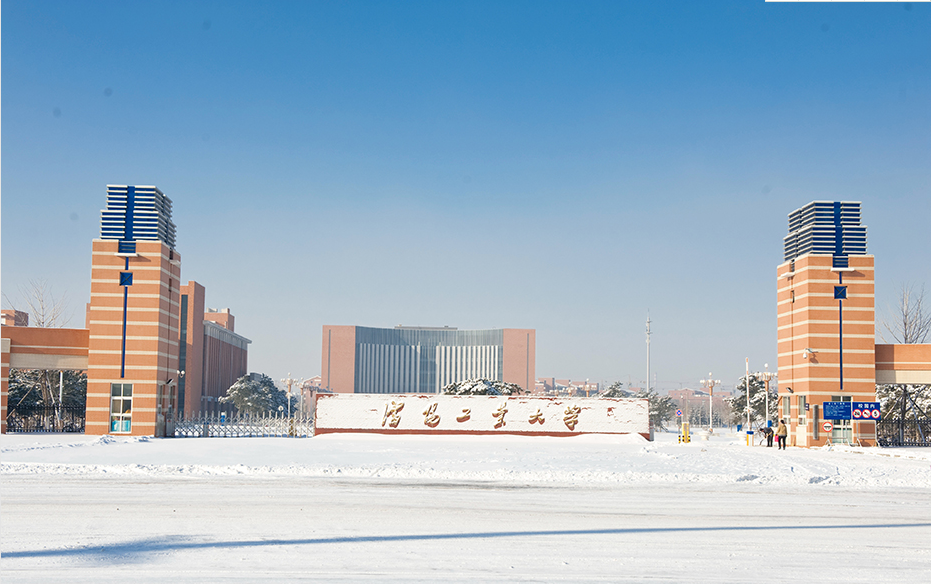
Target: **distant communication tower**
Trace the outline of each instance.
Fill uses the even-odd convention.
[[[651,371],[650,354],[651,332],[651,322],[648,311],[648,317],[646,321],[646,333],[647,355],[647,367],[648,371],[647,380],[647,390],[649,391],[651,388]]]

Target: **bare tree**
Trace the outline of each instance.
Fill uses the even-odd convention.
[[[924,343],[931,332],[931,314],[924,305],[924,285],[917,289],[912,284],[907,283],[902,285],[899,297],[899,302],[891,318],[883,320],[883,325],[897,343],[906,344]]]
[[[29,313],[31,323],[35,326],[41,328],[64,328],[69,322],[72,316],[67,313],[67,302],[65,293],[57,297],[52,292],[48,281],[43,279],[35,279],[29,281],[27,285],[21,286],[19,292],[23,302],[17,306],[5,293],[3,296],[9,306],[15,310]]]
[[[67,312],[66,294],[55,297],[47,280],[41,279],[29,280],[27,285],[18,288],[23,302],[17,306],[5,293],[3,296],[9,306],[15,310],[29,313],[31,323],[37,328],[64,328],[69,322],[71,317]],[[35,372],[34,381],[45,404],[54,404],[57,393],[54,388],[59,378],[57,372],[44,370]]]

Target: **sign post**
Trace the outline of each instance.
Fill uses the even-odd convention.
[[[880,402],[852,402],[852,422],[863,422],[878,421],[881,416],[881,406]],[[856,435],[858,444],[861,432],[861,428],[858,424]]]
[[[823,416],[825,420],[824,427],[829,424],[829,420],[851,420],[853,416],[853,407],[851,402],[823,402]],[[833,444],[832,436],[828,435],[828,442]],[[826,434],[831,431],[825,429]],[[833,430],[833,423],[830,428]]]
[[[686,418],[685,422],[682,419],[682,412],[681,408],[676,410],[676,415],[679,420],[680,430],[679,439],[679,443],[690,443],[689,423]]]

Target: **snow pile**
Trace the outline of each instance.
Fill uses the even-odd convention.
[[[569,438],[550,438],[511,436],[391,436],[386,435],[326,435],[310,439],[266,438],[205,438],[160,440],[141,438],[7,435],[2,438],[0,474],[128,475],[171,477],[281,476],[396,480],[578,485],[641,485],[678,483],[842,486],[849,488],[899,487],[927,487],[931,482],[931,454],[923,449],[856,448],[841,446],[807,450],[748,447],[742,443],[742,436],[731,434],[689,444],[678,444],[674,435],[661,433],[653,444],[636,435],[612,436],[592,435]]]

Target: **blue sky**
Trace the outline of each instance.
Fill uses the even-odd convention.
[[[897,286],[909,281],[931,285],[931,5],[925,3],[597,2],[6,2],[2,13],[2,290],[13,300],[28,279],[43,278],[71,299],[74,326],[83,326],[83,306],[89,295],[90,240],[98,235],[106,184],[156,184],[173,200],[184,277],[206,285],[208,306],[232,308],[239,333],[251,338],[250,368],[274,376],[319,374],[321,324],[536,328],[537,375],[637,382],[646,378],[644,323],[648,310],[653,322],[652,366],[660,387],[693,386],[710,371],[730,386],[743,371],[745,357],[754,369],[775,364],[775,275],[790,212],[812,200],[860,200],[877,265],[877,313],[895,302]]]

